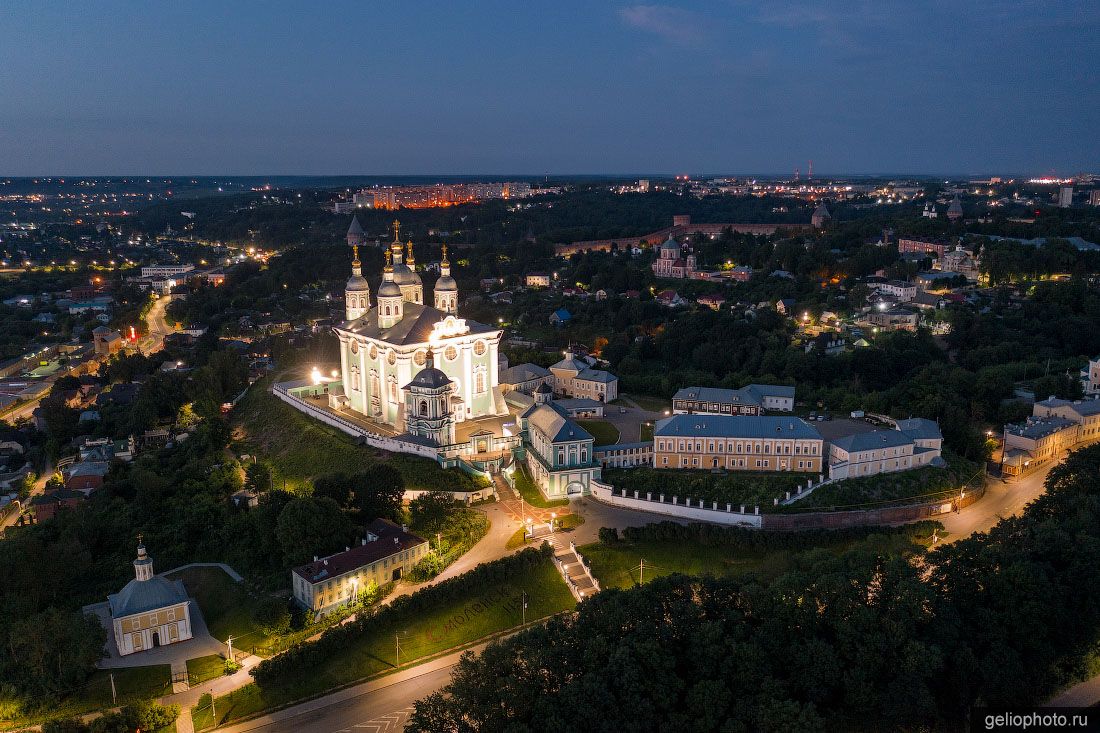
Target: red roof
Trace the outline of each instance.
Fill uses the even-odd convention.
[[[377,536],[376,539],[294,569],[295,573],[311,584],[319,583],[350,572],[364,566],[426,543],[426,540],[408,532],[392,522],[378,518],[367,527],[368,531]]]

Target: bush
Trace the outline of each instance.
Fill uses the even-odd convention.
[[[619,537],[618,529],[613,527],[601,527],[598,532],[598,538],[600,543],[607,545],[618,543],[620,538]]]
[[[260,629],[265,636],[279,636],[289,632],[291,625],[291,613],[285,600],[278,598],[268,597],[258,602],[252,614],[253,623]]]
[[[900,535],[913,538],[930,536],[934,529],[944,529],[940,522],[932,520],[924,520],[896,527],[869,526],[838,529],[817,529],[801,531],[771,531],[703,523],[681,524],[669,521],[653,523],[640,527],[628,527],[623,530],[623,538],[627,541],[636,542],[687,541],[702,545],[713,546],[749,551],[769,552],[779,550],[799,551],[819,546],[858,541],[873,535]],[[600,540],[604,541],[603,534],[605,527],[600,532]]]

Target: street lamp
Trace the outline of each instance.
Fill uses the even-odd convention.
[[[554,530],[554,527],[556,519],[556,513],[552,511],[551,516],[550,528],[551,534]]]

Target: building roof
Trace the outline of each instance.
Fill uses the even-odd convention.
[[[550,375],[550,371],[534,363],[521,363],[501,371],[499,374],[498,382],[502,384],[517,384],[536,379],[544,378]]]
[[[345,323],[339,328],[353,334],[375,339],[396,345],[408,345],[428,342],[434,325],[445,318],[446,314],[432,307],[415,303],[405,302],[403,306],[403,318],[390,329],[381,329],[378,325],[377,307],[372,308],[360,318]],[[471,334],[490,333],[496,330],[488,326],[471,320],[465,322]]]
[[[1006,433],[1029,439],[1037,440],[1060,431],[1078,425],[1074,421],[1058,416],[1052,416],[1043,418],[1030,418],[1023,423],[1004,426]]]
[[[572,371],[579,373],[589,369],[588,364],[578,359],[570,353],[565,358],[551,366],[550,371],[555,369]]]
[[[179,604],[187,601],[188,597],[182,581],[170,581],[158,575],[146,580],[133,579],[117,594],[108,596],[112,618],[118,618]]]
[[[434,286],[434,290],[438,292],[453,292],[457,291],[457,284],[454,278],[449,275],[442,275],[437,280]]]
[[[572,318],[571,313],[567,309],[563,308],[559,308],[553,312],[552,317],[556,317],[559,320],[568,320]]]
[[[609,372],[603,370],[586,368],[579,372],[576,378],[582,380],[604,383],[610,383],[618,380],[617,376]]]
[[[841,437],[831,441],[832,445],[849,453],[862,451],[905,446],[913,443],[913,438],[904,432],[897,430],[875,430]]]
[[[921,418],[912,418],[896,421],[897,429],[915,440],[942,440],[942,434],[937,422],[932,420]]]
[[[568,417],[562,409],[552,404],[537,404],[524,414],[529,424],[539,429],[553,443],[589,440],[593,440],[593,436]]]
[[[427,543],[422,538],[385,519],[376,519],[367,526],[369,532],[375,539],[307,564],[294,568],[293,573],[312,584],[329,580],[403,551]]]
[[[359,222],[357,216],[353,216],[352,220],[347,231],[347,235],[353,235],[357,234],[361,235],[365,233]]]
[[[673,400],[693,400],[697,401],[739,404],[761,405],[765,397],[794,399],[796,389],[791,386],[775,385],[751,384],[741,389],[731,389],[704,387],[687,387],[679,390],[673,395]]]
[[[1083,416],[1100,414],[1100,399],[1079,400],[1073,401],[1065,400],[1052,397],[1038,402],[1035,404],[1048,408],[1068,407],[1077,414]]]
[[[821,436],[815,428],[799,418],[775,416],[709,415],[676,415],[658,420],[655,425],[654,435],[660,437],[693,437],[806,439],[821,440]]]
[[[671,233],[667,240],[661,244],[660,249],[668,251],[674,251],[678,253],[681,249],[681,245]]]
[[[432,366],[427,366],[418,372],[410,383],[406,384],[403,388],[416,387],[427,389],[438,389],[454,382],[441,370]]]
[[[81,476],[96,476],[103,477],[109,472],[109,463],[102,461],[84,461],[74,464],[68,471],[69,478]]]

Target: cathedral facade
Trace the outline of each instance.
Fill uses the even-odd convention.
[[[369,284],[362,275],[357,246],[353,245],[352,275],[345,288],[345,320],[333,328],[339,339],[342,394],[335,397],[342,407],[359,413],[371,421],[391,427],[397,434],[407,433],[437,446],[454,440],[454,424],[471,419],[508,414],[499,388],[498,353],[502,330],[458,317],[458,291],[444,247],[439,277],[433,289],[432,305],[424,304],[424,284],[416,271],[412,242],[401,244],[398,223],[394,222],[394,240],[387,249],[382,281],[372,301]]]

